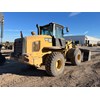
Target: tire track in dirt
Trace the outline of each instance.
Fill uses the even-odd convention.
[[[44,69],[45,68],[41,69],[35,70],[26,66],[25,65],[14,62],[11,64],[10,64],[11,62],[8,63],[8,65],[6,65],[0,68],[0,86],[13,86],[11,87],[15,86],[20,87],[18,86],[24,87],[29,86],[42,87],[40,86],[44,87],[47,86],[51,87],[58,86],[63,86],[61,87],[66,86],[64,87],[69,86],[100,86],[100,67],[96,67],[98,64],[99,66],[100,58],[100,54],[97,54],[92,56],[92,60],[91,61],[82,63],[82,65],[77,67],[78,66],[74,66],[68,65],[67,67],[67,64],[63,75],[61,76],[55,77],[51,77],[47,75]]]

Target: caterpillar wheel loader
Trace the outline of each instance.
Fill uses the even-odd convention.
[[[4,65],[4,64],[6,61],[5,57],[2,55],[1,51],[2,45],[0,45],[0,66]]]
[[[55,76],[61,75],[63,72],[65,67],[65,63],[67,62],[71,62],[74,65],[80,65],[82,61],[89,61],[91,58],[91,52],[89,50],[76,48],[73,43],[72,41],[66,41],[63,36],[64,36],[64,27],[61,25],[54,23],[49,23],[49,24],[42,26],[40,26],[36,25],[38,30],[38,35],[33,35],[36,33],[32,32],[31,31],[32,36],[23,37],[22,31],[21,34],[21,38],[15,39],[14,46],[14,51],[11,55],[11,59],[14,59],[19,61],[23,63],[25,63],[31,65],[35,67],[42,67],[40,66],[45,65],[46,72],[50,75]],[[65,29],[68,31],[68,28]]]

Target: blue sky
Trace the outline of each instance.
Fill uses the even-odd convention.
[[[66,27],[67,26],[69,27],[70,31],[70,32],[65,35],[84,35],[84,34],[100,38],[100,13],[92,12],[87,13],[83,12],[83,13],[76,12],[72,13],[68,12],[43,12],[45,13],[41,12],[40,13],[38,12],[14,12],[16,13],[12,12],[6,12],[2,14],[4,14],[4,34],[3,41],[14,41],[14,39],[20,37],[20,31],[23,31],[24,36],[28,36],[31,35],[31,31],[33,31],[37,32],[36,25],[36,24],[43,25],[44,25],[51,22],[55,22],[61,24]]]

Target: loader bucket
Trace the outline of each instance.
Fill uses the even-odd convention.
[[[91,51],[86,49],[80,49],[82,54],[82,59],[83,63],[85,61],[90,61],[91,59]]]

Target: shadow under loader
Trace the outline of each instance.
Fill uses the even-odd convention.
[[[11,60],[7,60],[5,64],[6,65],[0,66],[0,75],[5,74],[13,74],[25,76],[37,76],[35,77],[39,76],[44,77],[42,76],[47,76],[48,78],[48,76],[45,70],[41,69],[36,69],[35,67],[31,67],[25,64],[15,62]]]

